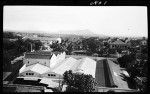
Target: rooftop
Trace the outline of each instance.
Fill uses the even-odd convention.
[[[77,60],[71,57],[69,58],[68,58],[64,61],[57,67],[52,70],[54,72],[62,75],[66,70],[70,70],[72,66],[73,67],[75,65]]]
[[[25,58],[29,58],[40,59],[50,59],[54,53],[56,55],[60,54],[60,52],[56,52],[46,51],[37,51],[35,52],[29,52],[25,54]]]
[[[126,43],[120,40],[117,40],[111,43],[112,44],[126,44]]]
[[[37,73],[42,74],[50,70],[50,68],[43,65],[37,63],[37,64],[32,65],[24,68],[24,69],[19,72],[22,73],[26,71],[32,71]]]

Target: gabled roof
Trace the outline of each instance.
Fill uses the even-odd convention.
[[[83,60],[81,59],[77,60],[76,62],[71,68],[72,71],[75,72],[79,71],[79,69],[83,62],[80,62]]]
[[[69,58],[68,58],[57,67],[52,70],[54,72],[62,75],[66,70],[70,70],[71,68],[72,67],[73,67],[77,60],[71,57]]]
[[[108,59],[107,60],[111,73],[114,84],[118,86],[118,88],[130,89],[129,88],[127,82],[122,79],[122,76],[121,76],[123,72],[122,71],[119,65]]]
[[[19,72],[22,73],[28,71],[32,71],[37,73],[42,74],[51,69],[49,67],[36,63],[38,64],[36,64],[26,67],[21,71]]]
[[[110,43],[113,44],[127,44],[121,41],[122,40],[117,40],[117,41]]]
[[[96,61],[87,57],[85,58],[83,58],[80,63],[82,64],[78,67],[78,70],[80,70],[85,74],[89,74],[93,76],[95,79],[95,73],[96,65]]]

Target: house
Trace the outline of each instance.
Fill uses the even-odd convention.
[[[147,45],[147,41],[146,40],[142,40],[141,43],[141,45]]]
[[[130,45],[129,43],[126,43],[118,39],[117,40],[111,43],[110,44],[110,48],[113,48],[111,49],[116,48],[125,49],[131,46]]]

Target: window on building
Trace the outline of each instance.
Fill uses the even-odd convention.
[[[31,75],[31,73],[28,74]]]
[[[29,65],[29,60],[28,63]]]
[[[25,74],[28,75],[28,73]]]
[[[54,74],[48,74],[48,76],[57,76]]]
[[[55,74],[51,74],[51,76],[57,76]]]
[[[31,73],[31,75],[34,75],[34,73]]]

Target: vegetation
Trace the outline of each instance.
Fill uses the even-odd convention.
[[[92,92],[96,89],[95,88],[96,83],[93,77],[91,76],[93,75],[88,75],[76,73],[72,73],[72,72],[70,69],[68,72],[67,70],[64,74],[64,84],[65,82],[68,86],[67,87],[66,92]]]
[[[118,58],[118,61],[121,67],[126,68],[127,72],[129,73],[130,77],[128,77],[124,76],[124,77],[131,86],[131,88],[137,88],[141,90],[139,91],[146,91],[147,83],[146,85],[147,81],[148,80],[144,80],[146,79],[147,79],[148,68],[147,64],[148,65],[147,57],[148,59],[147,52],[147,48],[145,48],[141,46],[141,51],[139,56],[137,56],[137,52],[133,51],[132,52],[130,55],[125,55],[122,57]],[[132,84],[129,83],[133,82],[132,83]],[[144,78],[143,80],[143,76]],[[142,79],[139,79],[140,78]]]
[[[3,70],[11,69],[11,62],[10,64],[11,60],[12,60],[16,57],[20,55],[24,52],[31,51],[31,44],[33,45],[33,49],[38,50],[41,48],[39,47],[43,44],[39,41],[36,41],[28,39],[26,40],[22,40],[22,38],[16,35],[11,32],[4,32],[3,35]],[[10,39],[16,39],[15,41],[11,41]]]
[[[103,45],[102,41],[100,41],[95,38],[81,38],[75,41],[70,41],[69,39],[65,39],[61,42],[63,43],[58,44],[60,43],[54,43],[49,47],[53,48],[54,51],[66,51],[67,54],[71,54],[72,51],[77,50],[87,50],[85,51],[91,54],[91,55],[95,53],[100,53],[100,48],[102,53],[102,50],[105,50],[101,48],[103,47]],[[107,46],[108,46],[108,44],[104,44]]]

